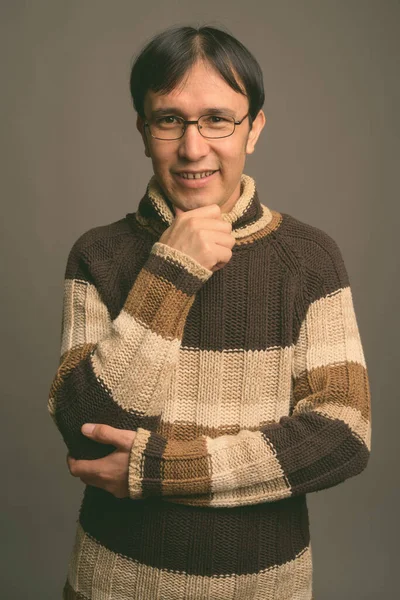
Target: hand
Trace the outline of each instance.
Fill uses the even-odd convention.
[[[122,498],[129,497],[128,476],[129,455],[131,447],[136,435],[135,431],[118,429],[105,424],[95,424],[92,432],[88,433],[84,428],[89,424],[84,424],[81,430],[84,435],[95,441],[115,446],[117,449],[107,456],[100,459],[90,460],[77,460],[67,455],[67,462],[71,475],[78,477],[86,484],[101,488],[109,492],[118,498]]]
[[[185,211],[174,205],[175,217],[172,223],[163,233],[159,241],[185,253],[210,270],[215,271],[227,264],[232,256],[232,248],[235,244],[235,239],[232,233],[232,224],[227,222],[222,218],[220,207],[216,204],[209,205]]]

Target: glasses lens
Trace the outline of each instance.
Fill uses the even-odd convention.
[[[210,138],[215,138],[224,137],[228,136],[232,134],[235,128],[234,119],[228,116],[206,115],[199,118],[199,125],[201,134],[205,137]]]
[[[183,132],[183,122],[180,117],[175,116],[171,115],[172,116],[165,116],[157,118],[151,123],[150,128],[151,134],[155,137],[162,139],[176,139],[181,137]]]

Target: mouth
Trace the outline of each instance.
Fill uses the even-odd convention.
[[[219,170],[211,170],[207,171],[195,173],[186,172],[174,173],[174,177],[185,187],[201,187],[209,182],[214,179]]]

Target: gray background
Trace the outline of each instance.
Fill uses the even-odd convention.
[[[132,58],[154,33],[173,24],[205,24],[225,26],[255,54],[264,72],[267,123],[253,156],[249,157],[245,171],[256,178],[262,203],[324,229],[339,243],[349,272],[357,317],[369,371],[372,395],[372,457],[364,473],[334,488],[309,495],[316,600],[397,598],[399,471],[398,314],[399,300],[398,269],[399,187],[399,1],[382,0],[209,2],[149,2],[82,0],[2,1],[0,5],[2,78],[1,84],[2,247],[2,369],[2,510],[2,599],[60,599],[84,484],[68,474],[65,447],[47,412],[47,392],[58,364],[63,277],[68,251],[78,236],[91,227],[115,221],[136,208],[151,174],[151,162],[144,155],[129,94],[128,81]]]

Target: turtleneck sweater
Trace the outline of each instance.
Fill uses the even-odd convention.
[[[371,445],[370,385],[347,272],[338,244],[323,230],[261,204],[254,179],[242,173],[240,196],[230,212],[221,214],[231,225],[235,243],[229,263],[214,273],[183,252],[158,241],[174,218],[173,206],[153,175],[136,211],[115,222],[88,230],[75,242],[69,254],[65,273],[60,362],[49,392],[48,409],[72,457],[80,459],[100,459],[115,450],[113,446],[97,443],[80,433],[83,423],[101,423],[137,432],[129,454],[129,497],[118,498],[98,487],[85,485],[63,596],[67,600],[311,600],[313,567],[306,494],[332,487],[360,473],[367,466]]]

